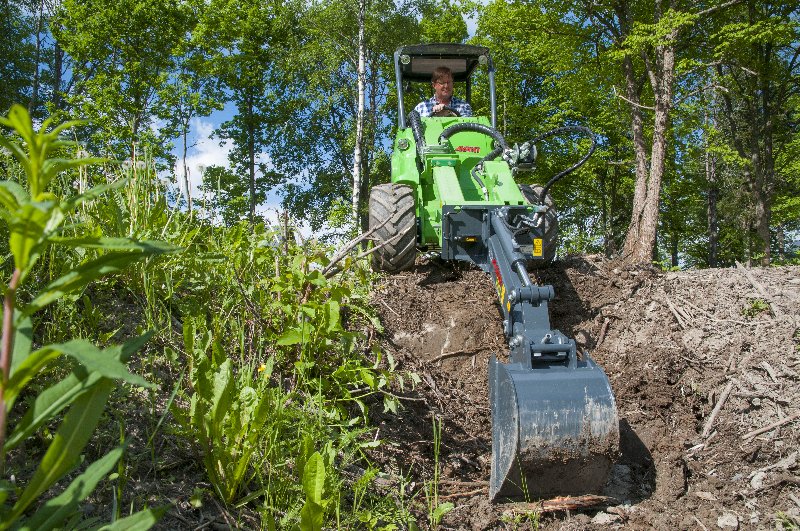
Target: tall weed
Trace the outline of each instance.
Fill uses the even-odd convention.
[[[12,154],[24,171],[25,181],[0,180],[0,213],[8,231],[8,243],[13,261],[13,270],[7,283],[3,283],[4,300],[2,338],[0,344],[0,468],[4,467],[7,455],[66,410],[54,436],[32,475],[18,485],[5,480],[0,481],[0,528],[52,529],[66,525],[74,526],[79,517],[78,506],[123,456],[124,444],[90,465],[57,496],[41,503],[34,514],[26,514],[42,495],[77,467],[117,380],[144,387],[151,385],[141,377],[129,372],[124,363],[150,336],[137,337],[121,345],[101,349],[85,340],[76,339],[34,348],[34,316],[61,298],[80,292],[91,282],[153,255],[171,251],[171,247],[155,241],[139,241],[128,238],[109,238],[85,232],[65,222],[77,209],[125,182],[110,183],[87,189],[79,195],[63,199],[50,192],[50,185],[56,175],[99,161],[91,158],[76,159],[60,158],[59,152],[73,144],[59,137],[61,132],[77,124],[73,122],[51,127],[49,119],[36,131],[26,110],[17,104],[0,123],[13,129],[23,142],[0,136],[0,145]],[[41,271],[41,259],[51,257],[50,250],[55,246],[81,250],[82,261],[34,293],[21,291],[28,281]],[[6,436],[9,413],[37,377],[59,364],[64,356],[72,359],[72,371],[62,380],[33,396],[27,409]],[[150,509],[116,521],[114,528],[135,526],[146,530],[156,521],[162,511]],[[25,300],[18,298],[18,293],[25,293]]]

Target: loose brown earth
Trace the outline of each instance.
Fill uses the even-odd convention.
[[[538,274],[538,282],[555,286],[556,299],[550,303],[551,324],[578,342],[607,372],[615,394],[620,422],[621,452],[603,495],[611,498],[588,509],[544,512],[539,524],[542,529],[578,529],[614,527],[672,529],[763,529],[800,524],[800,418],[758,435],[744,437],[753,431],[800,413],[800,267],[786,267],[744,270],[736,268],[664,273],[649,269],[629,269],[598,257],[580,257],[560,262]],[[423,501],[422,485],[430,482],[434,469],[433,420],[441,421],[439,501],[455,504],[442,520],[441,529],[528,529],[540,504],[489,504],[488,499],[491,447],[491,422],[486,381],[489,355],[506,353],[496,295],[488,277],[480,271],[427,262],[408,273],[387,277],[373,297],[385,327],[384,346],[398,363],[398,370],[414,372],[421,381],[412,389],[408,378],[401,394],[404,407],[397,415],[375,413],[380,438],[386,442],[373,455],[390,474],[409,480],[408,491]]]

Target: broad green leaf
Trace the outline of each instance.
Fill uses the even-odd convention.
[[[139,241],[128,238],[90,237],[76,237],[72,238],[62,237],[51,237],[50,242],[72,247],[91,248],[97,248],[106,250],[123,251],[140,251],[149,255],[159,254],[173,252],[180,250],[180,249],[167,243],[156,240],[145,240]]]
[[[8,408],[12,407],[16,398],[26,384],[44,368],[49,362],[58,357],[62,353],[59,349],[48,346],[32,353],[28,356],[17,366],[15,371],[10,376],[5,391],[5,398],[8,402]]]
[[[74,466],[92,434],[102,413],[108,398],[114,386],[111,380],[103,380],[93,387],[91,391],[82,395],[75,401],[59,427],[50,445],[29,482],[9,514],[8,520],[13,521],[17,518],[45,491],[49,488]]]
[[[278,338],[277,343],[279,345],[292,345],[301,343],[303,340],[303,336],[301,331],[297,329],[293,328],[285,332],[283,335]]]
[[[20,204],[29,200],[28,194],[21,185],[13,181],[0,181],[0,206],[9,211],[14,212],[18,209]]]
[[[87,467],[86,471],[72,481],[68,487],[58,496],[47,501],[38,508],[31,518],[26,521],[20,529],[24,531],[45,531],[63,527],[63,522],[78,508],[78,502],[84,500],[95,488],[101,479],[105,477],[119,460],[124,452],[124,447],[118,447]]]
[[[23,308],[24,315],[30,315],[65,295],[80,290],[91,282],[105,275],[117,272],[132,263],[147,257],[145,253],[124,253],[112,252],[84,264],[57,279],[50,284],[29,304]]]
[[[439,522],[443,516],[452,510],[455,506],[450,502],[446,502],[439,505],[434,509],[433,514],[433,518],[434,522]]]
[[[21,442],[29,437],[43,424],[48,421],[75,400],[93,388],[102,377],[96,373],[88,374],[84,367],[78,367],[66,378],[37,395],[32,406],[28,410],[22,420],[14,426],[14,431],[6,442],[5,448],[9,452]]]
[[[89,391],[103,377],[97,372],[88,372],[85,367],[81,366],[75,368],[70,375],[37,395],[33,403],[24,416],[16,425],[5,446],[6,450],[10,450],[33,434],[41,425],[48,421],[81,395]],[[122,345],[113,346],[106,349],[109,355],[127,363],[131,355],[150,339],[152,331],[127,341]]]
[[[15,335],[14,339],[13,356],[11,362],[10,375],[14,374],[16,367],[26,359],[30,353],[33,333],[32,328],[32,323],[30,317],[19,317],[19,312],[14,312],[17,317]]]
[[[143,510],[130,516],[121,519],[111,524],[102,527],[99,531],[147,531],[161,519],[168,509],[168,505],[156,508]]]
[[[147,343],[154,334],[154,331],[148,331],[143,334],[125,341],[122,345],[116,345],[106,348],[105,350],[111,353],[121,361],[126,363],[130,360],[133,353],[137,351]]]
[[[318,452],[314,452],[305,464],[302,479],[303,487],[307,500],[311,501],[322,506],[322,497],[324,489],[326,474],[324,462],[322,457]]]
[[[340,311],[340,304],[335,300],[330,300],[325,303],[325,308],[327,320],[327,329],[329,332],[341,330]]]
[[[216,430],[221,434],[220,428],[223,420],[229,409],[232,399],[232,388],[233,384],[232,375],[232,363],[230,359],[226,359],[218,369],[214,375],[211,402],[211,419]]]
[[[301,531],[321,531],[322,527],[324,510],[323,507],[313,501],[307,500],[301,510],[300,515],[300,522],[299,527]]]
[[[129,372],[126,366],[108,349],[102,350],[85,340],[73,340],[66,343],[48,346],[74,358],[92,372],[97,372],[102,376],[112,379],[122,380],[138,386],[154,388],[155,386],[140,376]]]
[[[15,221],[9,225],[10,234],[9,239],[9,246],[15,260],[16,267],[25,273],[35,262],[38,255],[38,248],[42,244],[47,228],[61,221],[63,216],[54,201],[39,201],[23,204],[17,209]]]

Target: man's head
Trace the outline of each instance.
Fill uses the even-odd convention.
[[[445,104],[449,104],[453,95],[453,78],[451,70],[447,67],[443,66],[439,66],[432,72],[432,85],[436,99],[440,102]]]

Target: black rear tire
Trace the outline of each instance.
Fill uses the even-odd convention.
[[[544,215],[543,252],[543,259],[530,260],[527,264],[529,268],[539,268],[548,266],[554,261],[558,243],[558,219],[557,210],[554,202],[550,194],[546,194],[544,203],[548,208]],[[540,205],[540,196],[543,189],[543,186],[537,184],[533,185],[524,184],[519,186],[520,190],[525,198],[530,203],[536,205]]]
[[[374,270],[395,273],[413,267],[416,256],[416,220],[414,194],[410,186],[391,183],[374,186],[370,191],[369,206],[369,229],[380,226],[374,234],[376,247],[385,243],[382,247],[372,254],[372,266]]]

